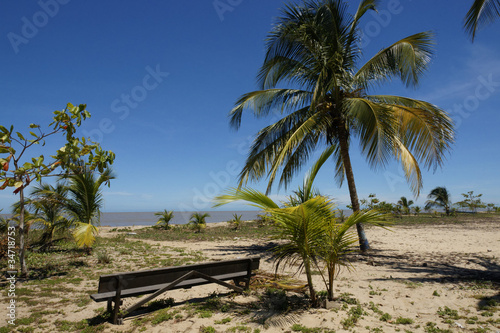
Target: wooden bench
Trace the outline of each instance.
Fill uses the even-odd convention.
[[[136,309],[165,292],[172,289],[185,288],[211,283],[216,283],[239,292],[249,288],[249,284],[252,271],[259,268],[260,257],[254,256],[241,259],[229,260],[163,268],[131,272],[120,273],[100,276],[97,294],[90,295],[91,299],[97,302],[107,301],[107,309],[112,314],[113,324],[122,324],[124,317]],[[120,308],[123,298],[138,296],[152,294],[121,312]],[[223,282],[233,280],[235,285]],[[243,282],[244,286],[239,285]]]

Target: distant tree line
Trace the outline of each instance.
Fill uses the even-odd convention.
[[[423,211],[428,213],[435,209],[443,210],[446,216],[454,215],[458,212],[462,212],[477,213],[479,209],[486,209],[487,212],[500,212],[500,207],[492,203],[486,203],[482,201],[482,194],[474,194],[474,191],[469,191],[461,194],[462,200],[452,204],[450,192],[444,187],[435,187],[428,195],[428,199],[423,207],[415,205],[413,200],[410,200],[403,196],[395,203],[379,200],[374,193],[369,194],[368,198],[364,198],[360,200],[361,208],[367,210],[376,209],[384,213],[389,213],[396,216],[409,215],[413,214],[418,215]],[[352,208],[348,204],[347,208]]]

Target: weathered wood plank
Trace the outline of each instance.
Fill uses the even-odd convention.
[[[240,292],[244,290],[238,284],[242,281],[246,282],[244,287],[248,288],[252,271],[259,268],[260,256],[253,256],[240,259],[204,263],[182,266],[170,267],[132,272],[127,272],[105,275],[100,277],[99,282],[98,293],[89,296],[96,302],[108,301],[108,311],[111,311],[111,306],[114,302],[114,308],[112,312],[112,319],[115,324],[121,324],[124,316],[163,293],[171,289],[186,288],[211,283],[216,283]],[[152,294],[127,309],[124,313],[120,313],[121,299],[140,295]],[[234,286],[223,281],[234,280],[238,285]]]
[[[225,261],[203,263],[191,265],[171,267],[132,272],[125,272],[101,276],[99,281],[98,294],[117,290],[117,276],[121,276],[122,280],[122,290],[131,289],[172,282],[192,270],[211,276],[228,274],[242,271],[255,270],[259,268],[259,261],[260,257],[255,256],[242,259],[229,260]],[[251,263],[251,267],[248,267],[249,260]]]
[[[124,290],[121,291],[121,298],[133,297],[153,293],[162,288],[166,286],[171,283],[165,283],[161,284],[136,288]],[[213,283],[201,278],[193,278],[183,281],[171,289],[176,289],[185,288],[207,284]],[[247,276],[247,271],[243,272],[238,272],[230,274],[219,275],[213,276],[214,278],[222,281],[226,281],[235,279],[239,278],[243,278]],[[97,302],[101,302],[106,301],[109,299],[113,299],[116,294],[116,291],[110,291],[112,292],[100,293],[90,295],[91,299]]]

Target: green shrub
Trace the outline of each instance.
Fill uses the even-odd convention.
[[[216,332],[215,328],[214,328],[211,326],[206,326],[208,327],[202,326],[200,329],[200,333],[214,333]]]
[[[389,321],[393,318],[392,317],[389,313],[385,313],[380,317],[380,321],[388,322]]]
[[[227,318],[223,318],[222,320],[215,321],[214,324],[225,324],[231,322],[232,319],[228,317],[225,317]]]
[[[410,318],[398,317],[396,320],[396,324],[401,324],[406,325],[413,324],[414,322],[414,320]]]
[[[154,325],[156,325],[169,320],[173,319],[173,315],[170,313],[166,311],[163,311],[159,313],[155,315],[155,316],[151,322]]]
[[[166,298],[168,299],[163,299],[152,301],[149,303],[148,304],[149,309],[152,311],[154,311],[166,308],[171,307],[173,306],[175,302],[173,298]]]
[[[457,310],[453,310],[446,306],[445,306],[443,310],[440,306],[439,308],[437,312],[437,313],[440,317],[452,319],[456,320],[460,319],[460,317]]]

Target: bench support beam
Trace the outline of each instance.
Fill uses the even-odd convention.
[[[207,275],[193,270],[182,276],[168,285],[149,296],[136,303],[125,310],[120,314],[120,318],[115,317],[118,313],[119,305],[118,307],[115,299],[114,320],[115,325],[118,321],[122,321],[121,319],[133,311],[150,301],[169,290],[175,287],[175,286],[183,281],[192,277],[198,277],[234,290],[240,293],[244,292],[242,287],[236,286],[230,284]],[[117,295],[118,297],[118,290]]]

